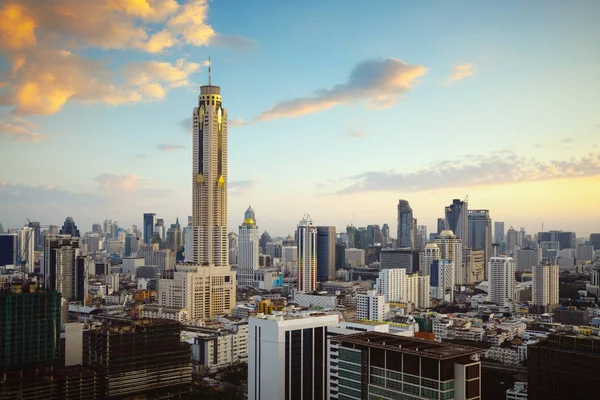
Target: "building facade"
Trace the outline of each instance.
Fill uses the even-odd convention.
[[[238,244],[238,254],[237,283],[238,286],[253,286],[254,276],[255,271],[259,269],[259,233],[254,210],[249,206],[245,213],[243,224],[239,226],[239,234],[237,238]]]
[[[440,250],[436,243],[427,243],[424,248],[420,255],[419,261],[420,265],[419,271],[425,275],[429,275],[431,266],[434,260],[441,260],[441,255]]]
[[[406,300],[405,294],[406,286],[405,278],[406,276],[406,270],[401,268],[389,268],[387,269],[383,269],[379,272],[379,276],[376,281],[376,288],[378,293],[384,296],[385,302],[402,302]]]
[[[360,320],[383,321],[389,311],[389,305],[385,300],[385,296],[378,294],[376,290],[368,290],[366,294],[357,294],[356,299],[356,318]]]
[[[298,284],[297,289],[303,292],[311,292],[316,290],[317,276],[317,256],[316,252],[317,236],[317,229],[313,224],[312,220],[309,215],[305,215],[298,225],[296,233],[297,251],[297,280]]]
[[[463,241],[450,230],[443,231],[436,237],[435,242],[440,251],[440,256],[442,260],[449,260],[452,262],[454,275],[454,284],[465,284],[467,279],[464,266],[463,257]]]
[[[442,260],[434,260],[431,266],[430,279],[430,283],[431,297],[444,302],[452,303],[454,298],[454,266],[451,260],[444,259]]]
[[[492,221],[490,215],[489,210],[469,210],[468,215],[468,243],[466,247],[476,250],[484,250],[484,267],[487,271],[487,263],[492,255]]]
[[[415,249],[417,245],[416,224],[413,215],[413,211],[407,200],[399,200],[397,209],[398,213],[397,219],[398,221],[397,241],[397,245],[400,249],[401,247]]]
[[[535,306],[546,307],[550,305],[554,305],[559,304],[559,283],[560,271],[558,265],[537,265],[532,267],[532,304]]]
[[[516,296],[515,266],[515,262],[512,257],[491,257],[489,265],[489,301],[502,306],[506,300],[515,300]]]
[[[336,241],[336,231],[334,226],[317,226],[317,247],[316,251],[317,255],[317,281],[322,282],[332,280],[335,278],[335,259],[336,255],[335,251]]]
[[[457,237],[461,239],[465,247],[467,247],[468,239],[468,205],[467,201],[461,201],[458,199],[454,199],[451,205],[445,207],[445,230],[451,230]]]

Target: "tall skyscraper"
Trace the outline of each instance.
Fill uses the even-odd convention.
[[[60,234],[65,235],[72,235],[70,236],[75,237],[79,238],[80,237],[80,233],[72,217],[67,217],[60,231]]]
[[[464,246],[467,247],[468,233],[468,205],[467,201],[461,201],[458,199],[453,199],[453,203],[445,208],[445,229],[450,230],[459,238],[463,241]]]
[[[469,210],[468,215],[468,248],[476,250],[484,250],[485,262],[485,271],[487,271],[487,265],[492,254],[492,221],[490,215],[489,210]]]
[[[494,225],[494,243],[498,243],[499,244],[505,241],[505,227],[504,222],[495,222]]]
[[[255,270],[259,269],[259,233],[254,210],[249,206],[245,213],[243,223],[239,226],[238,247],[238,259],[237,278],[238,286],[252,286],[254,279],[254,274]]]
[[[489,301],[502,306],[506,300],[514,300],[516,293],[515,268],[515,261],[510,257],[491,257],[489,264]]]
[[[317,261],[316,246],[317,230],[308,214],[307,213],[299,223],[296,231],[297,253],[297,274],[298,290],[302,292],[312,292],[316,290],[317,274]]]
[[[42,251],[43,249],[43,240],[40,222],[32,222],[30,221],[28,225],[29,227],[34,228],[35,239],[34,250],[37,251]]]
[[[15,265],[17,261],[18,245],[18,235],[15,233],[4,233],[0,235],[0,268],[8,265]]]
[[[514,254],[515,248],[518,244],[518,232],[511,226],[508,230],[506,236],[506,251],[511,254]]]
[[[390,240],[390,231],[389,226],[386,222],[385,224],[383,224],[381,229],[383,242],[382,245],[382,247],[386,247]]]
[[[440,251],[441,260],[450,260],[453,266],[454,280],[453,284],[465,284],[467,279],[465,270],[464,269],[462,240],[455,235],[452,231],[446,230],[441,232],[435,240],[435,242]]]
[[[422,251],[427,243],[428,242],[427,227],[426,225],[417,225],[417,249],[418,251]]]
[[[335,226],[318,226],[317,229],[317,281],[329,281],[335,279],[335,253],[336,233]]]
[[[143,226],[144,244],[151,244],[156,222],[156,214],[152,213],[146,213],[142,216],[144,221]]]
[[[541,308],[537,311],[546,312],[550,311],[546,308],[550,305],[555,305],[559,303],[559,279],[560,273],[558,265],[535,265],[532,269],[532,304]]]
[[[228,253],[229,251],[228,259],[230,264],[237,266],[238,262],[238,247],[239,241],[238,234],[232,231],[228,235]],[[258,243],[260,244],[260,238]],[[259,253],[260,251],[260,246],[259,247]]]
[[[407,248],[415,249],[417,245],[415,220],[413,216],[413,211],[409,204],[409,202],[405,200],[399,200],[397,211],[398,211],[398,216],[397,247],[409,247]]]
[[[402,268],[387,268],[379,271],[379,275],[376,281],[375,287],[380,295],[384,295],[384,302],[400,302],[405,301],[405,290],[406,282],[405,284],[406,270]]]
[[[83,281],[85,280],[84,261],[77,261],[82,259],[80,251],[80,238],[69,235],[59,234],[49,234],[45,236],[44,253],[44,264],[42,268],[44,276],[44,283],[47,290],[59,291],[64,299],[71,300],[82,298]]]
[[[212,86],[209,81],[209,85],[201,86],[201,92],[198,99],[198,106],[193,109],[193,210],[192,216],[193,234],[193,254],[194,262],[198,264],[212,264],[216,266],[223,266],[228,265],[227,238],[227,191],[228,180],[227,167],[227,110],[222,107],[222,99],[219,86]]]
[[[21,258],[21,266],[25,273],[33,273],[35,260],[34,261],[35,236],[35,229],[27,226],[25,226],[19,230],[18,235],[18,243],[19,251]]]
[[[425,275],[429,275],[431,266],[434,260],[441,260],[441,255],[440,250],[436,243],[428,243],[420,254],[420,266],[419,271]]]

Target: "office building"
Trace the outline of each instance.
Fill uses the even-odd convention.
[[[417,225],[416,229],[417,239],[417,250],[422,252],[424,248],[428,241],[427,229],[427,225]]]
[[[419,259],[420,266],[419,270],[422,274],[426,275],[430,275],[430,269],[431,265],[434,260],[441,260],[441,254],[439,249],[436,243],[427,243],[423,250],[420,254]]]
[[[398,214],[397,218],[398,222],[397,241],[397,247],[402,248],[416,249],[417,243],[416,226],[412,208],[410,206],[408,201],[404,200],[400,200],[397,208]]]
[[[465,247],[477,250],[484,250],[484,256],[485,264],[484,268],[487,267],[487,262],[492,255],[492,221],[490,215],[489,210],[469,210],[468,215],[468,243]]]
[[[236,265],[237,267],[238,261],[238,250],[239,240],[238,235],[234,232],[230,232],[228,235],[228,254],[229,252],[228,258],[230,265]],[[190,228],[190,235],[192,230]],[[259,253],[260,251],[260,245],[259,247]],[[184,231],[185,233],[185,228]]]
[[[388,224],[386,223],[384,224],[383,224],[381,229],[383,241],[382,245],[383,245],[384,248],[390,241],[391,240],[390,235],[390,229]]]
[[[249,206],[245,213],[243,223],[239,226],[238,245],[238,255],[237,282],[238,286],[253,286],[254,276],[255,271],[259,269],[259,233],[254,210]]]
[[[437,221],[437,229],[436,233],[439,234],[443,231],[446,230],[446,225],[445,218],[438,218]]]
[[[228,266],[227,237],[227,198],[228,176],[227,143],[228,138],[227,117],[227,110],[222,107],[222,99],[219,86],[212,86],[209,81],[209,85],[201,86],[201,92],[198,98],[198,106],[193,109],[193,185],[192,189],[193,197],[192,205],[193,209],[192,217],[193,235],[193,261],[197,264],[213,264],[217,266]]]
[[[468,248],[464,250],[464,260],[466,277],[466,283],[473,283],[480,282],[485,280],[485,250],[476,250]]]
[[[504,222],[495,222],[494,225],[494,243],[498,243],[499,244],[503,242],[505,242],[505,226]]]
[[[296,234],[296,239],[298,251],[297,266],[297,289],[302,292],[312,292],[316,290],[317,274],[317,256],[316,252],[317,230],[312,221],[309,215],[304,215],[303,219],[298,223]]]
[[[489,264],[489,301],[498,305],[504,305],[505,301],[510,300],[516,300],[515,261],[510,257],[491,257]]]
[[[89,359],[90,365],[103,371],[105,390],[104,398],[108,400],[128,398],[173,398],[189,393],[192,376],[190,346],[180,340],[180,322],[164,319],[156,320],[142,319],[132,320],[117,318],[103,317],[100,324],[89,332]]]
[[[329,281],[335,279],[335,259],[336,233],[335,226],[318,226],[317,229],[316,251],[317,257],[317,280],[320,282]],[[378,225],[376,233],[380,235]]]
[[[164,278],[159,279],[157,293],[159,306],[187,309],[191,319],[198,321],[211,319],[216,315],[230,314],[235,305],[236,297],[236,277],[229,267],[209,265],[204,266],[184,265],[178,265],[172,274],[164,274]]]
[[[467,247],[468,237],[468,205],[467,201],[461,201],[458,199],[454,199],[451,205],[445,207],[445,230],[451,230],[459,238],[463,241],[465,247]]]
[[[42,251],[43,249],[43,239],[40,222],[35,221],[35,222],[30,221],[27,226],[30,227],[34,229],[34,235],[35,241],[34,250],[37,251]]]
[[[515,248],[518,244],[518,232],[511,226],[508,230],[506,236],[506,250],[510,255],[514,254]]]
[[[526,249],[516,249],[514,253],[514,257],[516,265],[516,271],[531,271],[534,266],[540,265],[541,259],[541,249],[524,248]]]
[[[376,225],[368,225],[367,228],[367,241],[366,239],[367,247],[382,243],[382,238],[380,226],[375,224]]]
[[[60,231],[61,236],[62,235],[71,235],[71,236],[79,238],[80,237],[80,233],[72,217],[67,217]]]
[[[35,254],[34,250],[35,246],[35,229],[27,226],[18,229],[18,251],[20,256],[20,260],[16,260],[22,265],[19,265],[20,270],[24,272],[29,274],[34,273],[35,261]]]
[[[576,258],[578,262],[582,261],[583,262],[593,261],[594,259],[594,250],[593,246],[587,246],[577,245],[576,250]]]
[[[591,234],[590,235],[590,244],[593,246],[594,250],[595,251],[596,251],[600,250],[600,233],[593,233]]]
[[[550,259],[553,257],[557,257],[560,250],[560,242],[558,241],[543,241],[539,242],[539,247],[541,251],[541,257],[545,259]]]
[[[431,297],[430,282],[430,275],[414,274],[406,275],[405,280],[405,301],[408,303],[412,303],[415,308],[423,309],[430,308],[431,304],[430,301]]]
[[[45,237],[44,250],[44,254],[42,270],[44,275],[44,284],[47,289],[53,291],[59,291],[64,299],[71,300],[83,297],[83,294],[78,292],[78,287],[77,282],[82,282],[84,278],[81,274],[85,273],[78,266],[77,260],[81,257],[80,248],[80,238],[69,235],[59,234],[47,234]]]
[[[340,244],[336,244],[335,249],[335,264],[336,270],[341,269],[346,265],[345,252],[346,249],[344,245]]]
[[[452,260],[443,259],[441,260],[435,260],[432,262],[430,274],[430,290],[432,298],[445,302],[452,303],[454,299],[454,266]]]
[[[558,265],[536,265],[532,267],[532,304],[540,308],[539,311],[545,312],[549,312],[548,306],[556,305],[559,304],[559,283],[560,271]]]
[[[143,232],[144,244],[151,244],[155,227],[156,221],[156,214],[152,213],[144,213],[143,218]]]
[[[344,252],[345,258],[345,262],[347,266],[365,266],[365,255],[364,250],[360,249],[352,248],[346,248]]]
[[[165,226],[164,219],[160,218],[155,220],[157,221],[156,222],[154,227],[154,231],[152,239],[152,243],[159,243],[161,248],[165,248],[164,247],[166,240],[166,230]]]
[[[178,217],[175,224],[171,224],[170,228],[167,230],[166,237],[166,248],[175,253],[179,252],[181,247],[183,244],[183,232],[179,222]]]
[[[0,267],[4,267],[8,265],[16,265],[17,261],[18,243],[18,237],[16,233],[2,233],[0,236]]]
[[[418,251],[406,248],[399,248],[397,249],[382,249],[380,255],[380,261],[381,269],[394,268],[401,268],[406,269],[407,274],[419,271],[420,264]]]
[[[331,353],[330,361],[332,368],[327,368],[337,372],[329,378],[329,398],[335,399],[481,399],[481,368],[479,357],[481,349],[446,343],[440,343],[374,331],[347,335],[339,335],[329,338]]]
[[[286,400],[297,399],[302,400],[327,398],[327,354],[326,337],[327,327],[339,326],[339,317],[335,315],[320,315],[300,317],[290,317],[282,315],[261,315],[249,318],[248,359],[248,400],[264,400],[279,399]]]
[[[440,233],[435,240],[435,242],[440,251],[440,256],[442,260],[448,260],[452,262],[454,277],[453,284],[458,285],[465,284],[467,279],[464,266],[463,257],[463,247],[462,240],[450,230],[445,230]]]
[[[393,302],[401,302],[405,301],[405,294],[406,284],[405,280],[406,274],[406,270],[401,268],[391,268],[389,269],[384,269],[380,270],[375,286],[379,294],[384,296],[384,300],[386,303]]]
[[[383,321],[389,311],[389,305],[385,300],[385,296],[378,294],[376,290],[368,290],[366,294],[362,293],[357,294],[356,299],[356,318],[360,320]]]
[[[528,346],[528,400],[557,400],[570,399],[593,400],[598,398],[598,383],[600,379],[600,338],[596,336],[580,335],[567,332],[551,333],[546,339],[542,339],[537,343]]]

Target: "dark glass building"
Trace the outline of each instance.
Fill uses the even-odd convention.
[[[317,226],[317,281],[327,281],[335,279],[335,271],[336,267],[335,263],[336,257],[336,231],[334,226]]]
[[[80,237],[80,233],[72,217],[67,217],[60,231],[60,234],[65,235],[70,235],[73,237]]]
[[[416,226],[412,208],[410,206],[408,201],[404,200],[399,200],[398,209],[398,215],[397,248],[408,248],[415,249],[417,245],[416,240]]]
[[[143,216],[144,223],[143,226],[144,244],[151,244],[152,242],[153,234],[156,221],[156,214],[152,213],[145,213]]]
[[[16,257],[17,255],[17,234],[4,233],[0,235],[0,266],[15,265],[17,261]]]

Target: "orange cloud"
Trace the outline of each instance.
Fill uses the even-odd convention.
[[[0,48],[11,50],[16,50],[35,45],[37,41],[35,34],[35,30],[38,25],[36,21],[29,12],[28,9],[19,4],[5,4],[0,11]]]
[[[128,191],[133,189],[137,186],[140,181],[140,177],[135,174],[117,174],[105,173],[93,178],[94,180],[100,183],[101,188],[105,189],[116,190]]]
[[[0,138],[5,138],[20,142],[39,142],[47,138],[45,136],[34,131],[37,125],[17,117],[18,118],[11,118],[6,122],[0,122]]]
[[[475,75],[476,71],[475,66],[471,63],[463,63],[465,64],[456,65],[453,69],[446,83],[449,85],[457,82],[471,76]]]

